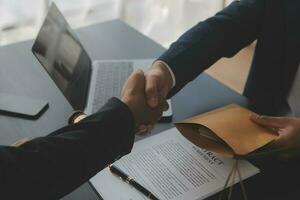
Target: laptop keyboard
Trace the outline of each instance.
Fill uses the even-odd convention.
[[[121,92],[123,85],[127,79],[133,71],[133,63],[131,62],[123,62],[119,61],[121,62],[97,62],[96,67],[98,68],[97,73],[96,80],[95,93],[93,103],[93,113],[98,111],[111,97],[115,97],[119,98],[121,94]]]

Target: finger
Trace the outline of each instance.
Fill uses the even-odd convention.
[[[160,95],[164,97],[165,99],[167,97],[168,93],[169,93],[171,88],[167,87],[163,87],[160,92]]]
[[[138,133],[139,135],[143,135],[149,133],[149,130],[147,125],[145,129],[139,131]]]
[[[132,74],[132,78],[131,82],[133,85],[133,91],[136,92],[140,93],[140,92],[144,93],[145,81],[145,76],[143,71],[139,69],[137,70]]]
[[[272,117],[260,115],[251,115],[250,118],[253,122],[257,124],[268,128],[275,129],[282,128],[286,126],[288,121],[288,118],[282,117]]]
[[[132,73],[124,84],[122,91],[122,96],[123,96],[125,92],[129,91],[134,93],[139,92],[143,92],[144,94],[145,80],[145,76],[143,71],[139,69]]]
[[[18,147],[28,142],[29,141],[33,139],[29,137],[26,137],[22,139],[17,141],[10,146]]]
[[[291,147],[289,148],[299,146],[298,141],[297,143],[297,139],[294,138],[295,134],[295,132],[288,132],[290,133],[286,132],[288,133],[280,134],[279,135],[274,142],[273,141],[275,147]]]
[[[147,118],[144,122],[143,120],[143,124],[152,125],[153,127],[153,124],[157,123],[161,117],[163,113],[163,111],[168,109],[168,104],[166,100],[161,100],[161,103],[155,108],[147,108],[147,112],[146,110],[145,115],[147,115]],[[161,99],[163,99],[162,97]]]
[[[157,115],[152,124],[154,124],[158,123],[161,118],[162,118],[163,114],[163,113],[161,110]]]
[[[161,117],[163,113],[163,105],[158,105],[160,106],[154,109],[150,109],[152,110],[148,113],[150,114],[147,122],[149,122],[146,124],[154,124],[158,122],[158,121]]]
[[[149,74],[151,75],[146,75],[146,82],[145,89],[147,101],[148,105],[152,108],[154,108],[158,106],[159,102],[159,93],[158,89],[159,83],[159,78],[155,75],[153,75]]]
[[[161,95],[159,95],[158,100],[159,98],[159,102],[157,107],[155,108],[163,111],[167,111],[169,109],[169,105],[166,99]]]
[[[145,134],[147,130],[138,130],[137,132],[136,130],[136,135],[141,135]]]
[[[149,134],[152,130],[153,132],[154,126],[155,125],[148,125],[147,129],[148,127],[148,132]]]
[[[139,132],[143,132],[147,131],[147,126],[145,125],[140,125],[139,128]]]

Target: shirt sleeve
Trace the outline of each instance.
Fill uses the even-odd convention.
[[[4,146],[0,146],[0,179],[1,197],[4,199],[58,199],[69,193],[87,181],[93,176],[109,164],[131,151],[134,141],[134,119],[129,107],[117,98],[112,98],[96,113],[75,124],[64,127],[54,132],[47,136],[36,138],[18,147]]]
[[[232,57],[243,48],[251,43],[258,38],[261,31],[265,12],[265,0],[242,0],[240,1],[235,1],[214,16],[200,22],[187,31],[174,42],[170,46],[157,60],[162,61],[170,68],[176,78],[176,84],[168,94],[169,97],[173,96],[187,84],[212,65],[222,57]]]
[[[172,81],[172,88],[175,87],[176,83],[176,79],[174,73],[169,65],[165,62],[161,60],[157,60],[156,62],[158,62],[164,65],[168,70],[171,75]]]

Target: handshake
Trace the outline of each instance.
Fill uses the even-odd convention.
[[[173,81],[170,73],[164,64],[163,64],[158,61],[154,63],[146,74],[140,70],[135,71],[128,79],[125,83],[122,90],[121,99],[128,106],[132,113],[134,118],[135,124],[135,129],[136,133],[145,133],[150,132],[153,128],[155,123],[159,121],[162,115],[163,111],[168,110],[168,104],[166,101],[166,97],[168,93],[172,87]]]

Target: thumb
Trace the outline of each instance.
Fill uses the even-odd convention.
[[[146,94],[147,102],[150,108],[156,108],[158,106],[159,102],[159,95],[160,97],[159,90],[159,77],[149,74],[151,75],[147,75],[146,80],[145,90]]]
[[[285,127],[288,119],[283,117],[272,117],[260,115],[253,114],[255,115],[251,115],[250,118],[253,122],[264,127],[269,128],[276,128],[276,129]]]
[[[127,90],[129,90],[134,93],[136,92],[140,92],[140,91],[144,92],[145,83],[145,79],[144,72],[141,70],[136,70],[131,74],[125,83],[123,87],[123,91],[122,93],[126,91]]]
[[[165,98],[163,96],[159,96],[158,100],[159,98],[159,103],[157,107],[159,107],[157,108],[163,111],[167,111],[169,109],[169,105]]]

